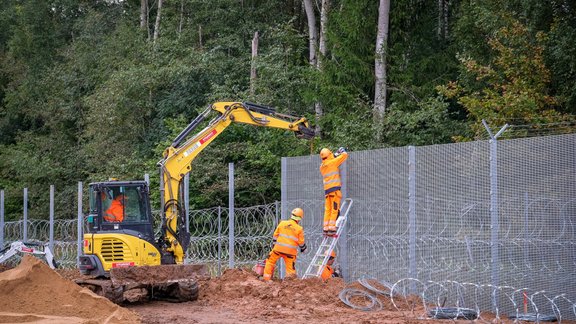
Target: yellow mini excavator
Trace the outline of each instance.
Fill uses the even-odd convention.
[[[186,211],[183,202],[183,178],[191,169],[191,164],[195,157],[232,123],[239,123],[290,130],[299,138],[310,139],[314,137],[314,130],[310,128],[306,119],[277,113],[273,108],[251,103],[231,102],[219,102],[211,105],[186,127],[163,153],[163,158],[159,163],[161,179],[162,220],[160,237],[155,236],[149,196],[149,187],[145,181],[108,181],[89,184],[90,212],[87,218],[87,231],[84,235],[83,254],[79,257],[80,271],[86,279],[77,280],[78,284],[85,286],[117,303],[139,301],[151,299],[166,299],[174,301],[194,301],[198,295],[198,286],[195,275],[202,271],[203,266],[182,264],[191,238],[185,222]],[[192,136],[192,132],[213,112],[218,113],[204,128]]]

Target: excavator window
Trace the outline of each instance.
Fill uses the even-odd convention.
[[[111,223],[127,225],[131,224],[148,223],[149,214],[145,188],[138,185],[114,186],[110,185],[105,187],[101,185],[97,190],[93,190],[90,195],[90,207],[91,215],[101,215],[101,221],[104,223]]]

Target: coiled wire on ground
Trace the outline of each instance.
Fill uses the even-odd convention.
[[[558,318],[554,315],[546,315],[534,313],[526,313],[528,314],[523,314],[513,315],[509,316],[510,319],[522,321],[533,322],[554,322],[558,321]]]
[[[467,308],[455,307],[436,307],[428,310],[428,317],[436,319],[459,319],[474,320],[478,318],[478,314],[475,310]]]
[[[381,310],[383,306],[379,299],[371,294],[365,291],[351,288],[345,288],[339,293],[339,297],[342,302],[348,306],[352,308],[364,311],[377,311]],[[355,304],[350,300],[355,297],[360,297],[369,302],[367,306],[359,305]]]
[[[364,287],[370,291],[381,295],[389,297],[391,296],[392,286],[386,282],[378,281],[377,279],[373,278],[365,277],[361,277],[363,278],[358,279],[358,282]],[[379,289],[370,284],[369,280],[377,281],[379,283],[389,289],[387,290],[389,291],[381,290]]]

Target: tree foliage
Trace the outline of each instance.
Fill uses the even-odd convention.
[[[146,172],[151,175],[153,189],[158,187],[157,161],[175,136],[209,104],[216,101],[250,101],[276,107],[280,112],[314,119],[314,103],[322,102],[324,114],[319,121],[324,135],[311,143],[297,139],[289,132],[233,124],[193,162],[191,176],[191,203],[194,209],[227,204],[227,164],[236,163],[236,201],[239,206],[267,203],[280,198],[280,157],[315,154],[321,146],[347,146],[351,151],[389,146],[438,144],[481,135],[480,120],[484,118],[499,124],[515,120],[536,124],[557,121],[576,111],[576,52],[576,6],[564,0],[547,3],[536,0],[445,1],[447,12],[439,12],[437,1],[399,0],[391,2],[389,35],[386,50],[388,108],[382,124],[373,124],[375,38],[377,33],[378,3],[373,1],[332,0],[327,25],[327,48],[322,71],[309,66],[307,17],[301,0],[200,0],[164,1],[158,41],[151,41],[158,3],[149,0],[148,30],[140,28],[140,1],[72,0],[17,0],[0,2],[0,189],[5,190],[7,219],[19,218],[23,207],[22,188],[30,188],[29,217],[47,218],[49,185],[55,185],[57,193],[56,217],[75,217],[76,182],[103,181],[111,177],[140,180]],[[250,91],[251,40],[256,30],[260,35],[258,56],[255,63],[258,72],[253,95]],[[321,2],[313,1],[318,20]],[[156,209],[159,191],[152,190]]]
[[[516,20],[510,19],[510,25],[501,28],[487,41],[494,54],[486,65],[482,64],[470,57],[461,57],[464,68],[460,81],[439,87],[440,92],[450,98],[456,98],[467,110],[470,118],[473,122],[472,126],[477,136],[485,132],[481,122],[483,119],[499,125],[520,121],[527,123],[549,123],[561,120],[561,114],[555,109],[557,102],[555,98],[549,94],[550,72],[544,63],[542,46],[544,35],[539,32],[533,39],[526,27]]]

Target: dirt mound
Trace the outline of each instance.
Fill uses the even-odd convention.
[[[336,323],[351,322],[374,323],[398,323],[409,322],[404,313],[396,310],[390,303],[388,298],[381,297],[383,306],[382,310],[374,312],[364,312],[353,309],[343,303],[337,295],[347,286],[341,278],[333,278],[325,282],[316,278],[275,280],[269,283],[261,281],[253,272],[240,269],[231,269],[224,272],[221,277],[200,281],[200,296],[196,304],[217,309],[221,308],[227,312],[233,311],[235,319],[242,321],[247,321],[267,323],[301,323],[305,321],[310,321],[316,323]],[[223,320],[215,317],[208,317],[203,320]],[[355,284],[354,288],[361,288]]]
[[[136,314],[129,310],[122,308],[106,299],[98,296],[87,289],[84,289],[72,282],[63,278],[41,261],[32,256],[25,255],[18,267],[0,273],[0,322],[27,322],[32,321],[44,323],[139,323],[140,319]]]

